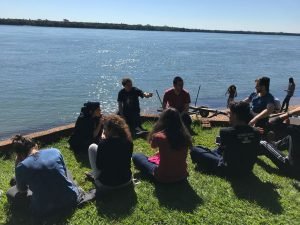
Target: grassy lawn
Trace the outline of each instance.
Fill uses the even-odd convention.
[[[300,197],[299,182],[280,173],[271,161],[261,155],[254,169],[254,177],[241,180],[228,179],[197,171],[188,155],[188,166],[189,174],[188,183],[169,185],[159,185],[148,180],[132,167],[133,175],[141,182],[133,188],[129,188],[108,194],[96,202],[89,203],[62,218],[52,218],[44,224],[168,224],[300,224]],[[0,189],[4,192],[0,198],[0,224],[31,224],[30,220],[23,212],[10,211],[5,194],[9,187],[9,180],[14,174],[14,162],[0,157]],[[89,170],[87,157],[76,159],[68,147],[67,139],[63,139],[49,146],[60,149],[65,159],[68,168],[72,173],[76,181],[86,190],[93,188],[93,184],[85,180],[84,172]],[[198,133],[194,137],[194,145],[201,144],[212,148],[215,147],[215,137],[220,129],[202,130],[196,124],[194,130]],[[134,152],[142,152],[148,155],[155,153],[143,139],[134,140]],[[150,129],[151,123],[144,125]]]

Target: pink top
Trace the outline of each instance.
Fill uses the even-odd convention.
[[[167,90],[166,91],[163,98],[163,102],[167,104],[167,107],[171,107],[175,108],[180,112],[181,112],[185,109],[184,108],[185,105],[190,103],[191,102],[190,95],[187,91],[183,89],[179,95],[176,95],[174,88],[171,88]]]
[[[159,164],[154,173],[155,178],[159,181],[164,183],[180,181],[188,176],[186,159],[188,151],[188,146],[180,149],[172,149],[167,139],[166,135],[162,132],[154,133],[151,143],[151,148],[159,148]]]

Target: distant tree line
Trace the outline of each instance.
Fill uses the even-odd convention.
[[[300,36],[300,33],[296,33],[272,32],[245,31],[237,31],[217,30],[195,29],[182,28],[165,26],[153,26],[148,24],[146,25],[137,24],[135,25],[124,24],[106,23],[79,22],[72,22],[67,19],[63,19],[63,21],[57,21],[45,20],[37,19],[39,20],[23,19],[10,19],[0,18],[0,24],[5,25],[24,25],[33,26],[56,27],[79,28],[102,29],[107,29],[130,30],[134,30],[157,31],[163,31],[186,32],[193,32],[216,33],[220,33],[243,34],[253,34],[276,35],[281,35]]]

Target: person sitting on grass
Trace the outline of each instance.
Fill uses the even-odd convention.
[[[173,88],[171,88],[165,91],[165,93],[163,97],[163,106],[162,104],[163,109],[165,109],[171,107],[177,109],[180,113],[183,122],[186,127],[190,133],[191,134],[193,134],[192,127],[191,129],[192,121],[192,120],[188,112],[189,112],[189,105],[191,102],[190,96],[189,92],[184,89],[183,90],[184,83],[182,78],[178,76],[176,76],[173,80]]]
[[[159,119],[150,133],[148,140],[152,148],[159,150],[159,154],[155,157],[155,161],[151,160],[151,157],[147,158],[144,154],[140,153],[133,154],[133,162],[137,169],[159,182],[166,183],[170,183],[185,180],[188,175],[186,159],[187,158],[188,148],[192,146],[192,141],[189,133],[181,120],[180,113],[175,108],[168,108],[160,114]]]
[[[16,166],[15,171],[16,181],[16,185],[10,188],[7,193],[8,202],[13,206],[24,209],[30,208],[34,217],[43,217],[60,212],[70,210],[76,206],[79,203],[82,190],[75,185],[70,174],[68,172],[63,157],[58,149],[51,148],[40,150],[36,144],[31,139],[18,135],[12,139],[13,149],[16,154]]]
[[[144,92],[141,90],[137,88],[132,86],[132,80],[128,78],[124,78],[122,81],[122,84],[124,88],[119,91],[117,100],[118,102],[118,107],[119,111],[118,114],[124,118],[129,126],[131,133],[132,136],[134,136],[138,133],[143,131],[145,130],[141,127],[140,112],[139,97],[144,98],[149,98],[153,96],[153,94],[151,93]]]
[[[226,128],[222,128],[220,131],[220,136],[219,147],[212,151],[206,147],[198,146],[193,147],[190,152],[193,163],[197,163],[199,167],[208,170],[208,171],[222,174],[224,173],[230,175],[245,175],[250,174],[256,161],[259,149],[260,134],[258,130],[248,125],[251,117],[249,104],[245,102],[235,102],[230,105],[229,119],[232,127]]]
[[[280,129],[281,133],[283,131],[288,135],[280,140],[274,143],[269,143],[265,141],[261,141],[261,145],[264,147],[263,149],[266,156],[271,159],[271,160],[279,169],[288,174],[294,176],[292,175],[300,176],[300,125],[291,125],[282,123],[291,116],[300,114],[300,107],[295,108],[295,109],[271,119],[270,120],[270,124]],[[285,149],[288,149],[288,155],[286,156],[280,151]]]
[[[262,77],[260,78],[255,80],[256,86],[255,85],[256,92],[254,92],[247,98],[244,101],[248,103],[251,103],[251,113],[253,118],[250,120],[249,125],[258,127],[265,128],[268,126],[268,119],[270,114],[274,112],[275,106],[275,101],[273,95],[269,93],[270,79],[271,78],[266,77]]]
[[[69,140],[70,148],[76,153],[87,153],[89,146],[93,143],[98,143],[100,139],[100,136],[102,132],[102,125],[101,120],[102,116],[99,102],[88,102],[81,108],[81,112],[76,122],[75,126],[74,131]]]
[[[104,117],[103,122],[104,127],[102,137],[102,139],[97,146],[97,144],[93,144],[89,147],[88,151],[89,155],[89,159],[92,170],[92,175],[96,186],[98,190],[113,189],[123,187],[129,185],[132,181],[131,164],[131,160],[133,149],[133,145],[131,135],[128,126],[123,118],[117,115],[110,115]]]

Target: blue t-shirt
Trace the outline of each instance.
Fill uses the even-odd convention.
[[[273,95],[272,95],[269,93],[263,96],[259,96],[258,94],[254,92],[249,96],[249,100],[250,98],[252,104],[252,108],[251,108],[254,113],[259,113],[266,109],[268,104],[273,104],[275,103]]]
[[[38,213],[42,215],[55,210],[67,207],[71,207],[76,205],[79,193],[77,187],[67,178],[66,168],[63,157],[58,149],[53,148],[42,150],[33,155],[31,155],[17,165],[16,170],[16,178],[18,190],[23,192],[29,188],[33,193],[31,201],[31,205],[33,212]]]

